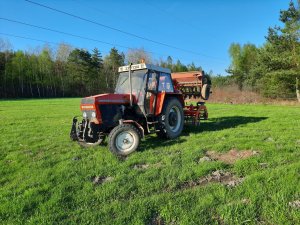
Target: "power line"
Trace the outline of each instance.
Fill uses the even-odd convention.
[[[39,39],[23,36],[12,34],[4,33],[0,32],[0,35],[10,36],[12,37],[24,39],[36,41],[46,43],[57,45],[60,45],[61,43],[54,42],[45,40]],[[109,52],[103,51],[101,52],[104,53],[109,54]],[[126,48],[130,49],[134,49],[132,48],[126,47]],[[144,50],[146,52],[151,53],[153,52],[149,52],[145,50]],[[80,48],[82,47],[78,47],[76,48]],[[70,45],[67,43],[66,43],[66,44]],[[166,56],[168,55],[163,55]],[[0,19],[2,19],[1,17]]]
[[[51,28],[39,26],[23,22],[6,18],[0,17],[1,20],[4,20],[10,22],[19,24],[36,28],[53,32],[70,36],[78,38],[87,40],[96,42],[101,43],[112,46],[115,46],[127,49],[133,49],[133,48],[117,44],[115,44],[107,42],[100,40],[87,37],[70,33],[69,33],[62,31],[56,30]],[[155,54],[159,56],[166,56],[159,53],[143,50],[146,52],[151,54]]]
[[[115,46],[127,49],[134,49],[134,48],[117,44],[115,44],[107,42],[100,40],[87,37],[75,34],[69,33],[62,31],[53,29],[48,27],[44,27],[27,23],[19,21],[6,18],[2,17],[0,17],[0,20],[4,20],[10,22],[19,24],[35,28],[43,30],[45,30],[61,34],[69,36],[87,40],[95,42],[101,43],[115,47],[113,46]],[[144,50],[144,52],[156,55],[162,57],[167,57],[170,55],[167,55],[151,51]],[[46,41],[44,41],[50,43],[52,42]],[[205,65],[205,63],[202,63],[202,65]],[[39,39],[34,39],[37,40]],[[32,40],[34,40],[33,38]],[[55,44],[57,44],[56,42]]]
[[[42,43],[49,44],[47,43],[57,45],[65,44],[71,47],[74,47],[70,44],[66,43],[60,43],[48,41],[40,39],[39,39],[28,37],[12,34],[4,33],[0,32],[0,35],[2,35],[18,38],[22,39],[31,40],[39,42],[44,42]],[[109,52],[103,51],[101,52],[104,53],[109,54]]]
[[[53,32],[70,36],[88,40],[96,42],[102,43],[113,46],[116,46],[128,49],[135,49],[133,48],[116,44],[114,44],[91,38],[78,35],[65,32],[61,31],[46,27],[43,27],[19,21],[6,18],[0,17],[0,20],[4,20],[10,22],[19,24],[31,27],[49,31]],[[21,38],[22,38],[30,40],[39,41],[49,43],[58,44],[58,43],[47,41],[31,38],[20,36],[19,36]],[[170,56],[150,51],[143,50],[147,53],[149,53],[160,56]],[[202,63],[203,66],[206,63]],[[17,36],[17,35],[14,36],[19,37]],[[10,36],[12,36],[11,34]]]
[[[128,48],[128,47],[120,45],[114,44],[107,42],[91,38],[78,35],[69,33],[62,31],[56,30],[51,28],[39,26],[23,22],[6,18],[0,17],[1,20],[5,20],[11,22],[20,24],[32,27],[49,31],[66,35],[79,38],[84,39],[101,43],[108,45],[121,47],[124,48]]]
[[[36,41],[38,42],[42,42],[46,44],[53,44],[58,46],[62,44],[68,45],[68,46],[76,48],[81,48],[83,47],[78,47],[73,45],[66,42],[58,43],[59,42],[54,42],[40,39],[29,37],[19,35],[4,33],[0,32],[0,35],[10,36],[11,37],[23,39]],[[105,51],[101,51],[101,53],[110,54],[109,52]]]
[[[59,46],[60,44],[64,44],[68,45],[72,47],[76,47],[76,46],[74,46],[68,43],[59,43],[45,40],[33,38],[31,37],[22,36],[13,34],[4,33],[0,32],[0,35],[10,36],[11,37],[23,39],[36,41],[38,42],[42,42],[46,44],[53,44]],[[102,53],[109,54],[109,52],[103,51],[102,52]],[[83,48],[81,47],[77,47],[78,48]]]
[[[88,19],[84,18],[80,16],[63,11],[46,5],[42,4],[29,0],[25,0],[26,2],[45,8],[62,14],[67,15],[74,18],[87,22],[115,31],[119,32],[120,33],[140,39],[150,42],[160,45],[175,49],[186,52],[191,53],[196,55],[200,55],[209,58],[216,58],[214,57],[203,54],[198,53],[193,51],[181,48],[164,43],[154,40],[135,34],[116,28]]]
[[[149,30],[153,30],[152,27],[144,23],[137,23],[136,21],[132,21],[128,16],[129,15],[123,14],[115,13],[112,11],[104,10],[102,7],[101,9],[94,6],[95,5],[91,6],[90,2],[85,1],[84,4],[80,4],[83,2],[78,2],[81,0],[72,0],[74,3],[81,7],[85,7],[87,9],[92,10],[98,14],[98,15],[102,15],[103,14],[119,18],[120,19],[123,21],[125,20],[131,24],[132,25],[138,26],[140,28],[146,28]]]
[[[23,36],[16,35],[12,34],[4,33],[0,32],[0,35],[10,36],[12,37],[25,39],[30,40],[41,42],[46,43],[48,43],[58,45],[61,43],[59,43],[48,41],[43,40],[39,39],[32,38]]]

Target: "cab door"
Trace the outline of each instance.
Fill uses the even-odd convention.
[[[162,72],[160,72],[159,80],[158,85],[158,91],[157,95],[156,104],[155,115],[159,115],[162,111],[166,95],[166,94],[171,93],[173,94],[174,92],[174,88],[171,76],[171,74]]]
[[[155,71],[151,71],[151,69],[148,74],[148,78],[147,80],[145,102],[144,107],[145,105],[145,111],[147,115],[154,115],[155,113],[156,103],[157,99],[158,87],[158,83],[159,73]]]

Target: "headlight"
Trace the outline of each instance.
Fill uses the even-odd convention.
[[[96,118],[96,113],[94,112],[92,112],[91,116],[92,114],[92,118]]]
[[[86,118],[87,117],[87,113],[85,112],[83,112],[83,117]]]

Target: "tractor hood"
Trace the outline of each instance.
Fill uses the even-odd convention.
[[[130,102],[130,94],[115,94],[110,93],[106,94],[102,94],[91,96],[84,98],[81,100],[81,104],[129,104]],[[133,103],[136,103],[136,99],[134,95],[133,96]]]
[[[130,105],[130,94],[99,94],[101,95],[90,96],[82,99],[81,101],[80,108],[83,114],[83,117],[88,119],[93,122],[97,124],[105,124],[105,126],[110,127],[115,126],[122,117],[120,106],[123,105]],[[136,99],[133,95],[133,103],[136,103]]]

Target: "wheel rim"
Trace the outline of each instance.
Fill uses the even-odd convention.
[[[177,132],[179,130],[182,118],[181,117],[180,109],[176,106],[173,106],[170,111],[169,114],[169,124],[170,128],[173,132]]]
[[[116,138],[116,146],[119,151],[124,152],[124,153],[129,152],[134,148],[136,140],[134,135],[133,133],[128,131],[123,131],[125,132],[121,132]]]

